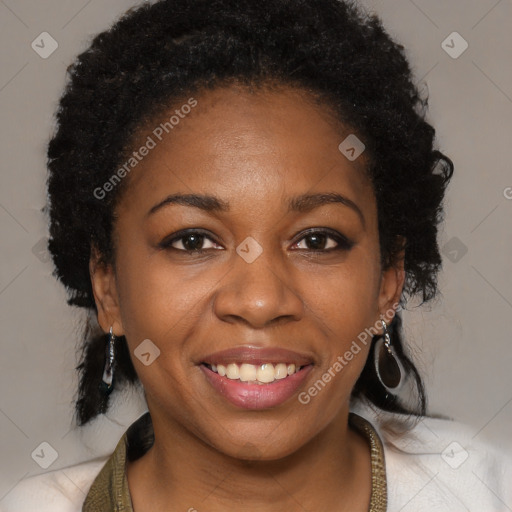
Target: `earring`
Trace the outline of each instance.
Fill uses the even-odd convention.
[[[106,346],[105,363],[102,380],[99,387],[106,397],[110,394],[113,388],[114,371],[115,349],[115,341],[116,337],[113,333],[113,328],[111,325],[109,333],[109,338]]]
[[[381,320],[384,332],[382,337],[376,342],[374,350],[374,362],[377,375],[380,381],[387,391],[393,394],[397,394],[402,386],[405,374],[405,371],[391,344],[391,340],[386,322],[381,317]]]

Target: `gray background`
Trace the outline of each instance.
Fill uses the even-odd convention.
[[[441,296],[432,306],[404,313],[406,334],[427,384],[432,411],[447,414],[470,425],[476,435],[511,449],[510,431],[512,416],[512,337],[508,321],[512,314],[512,190],[511,155],[512,111],[512,0],[393,0],[363,2],[381,15],[388,30],[407,48],[418,81],[427,82],[430,98],[429,119],[436,125],[439,147],[453,159],[457,170],[447,195],[446,222],[440,237],[445,268],[440,280]],[[23,477],[44,471],[30,456],[42,442],[48,442],[58,454],[50,469],[56,469],[110,452],[129,423],[146,408],[138,391],[125,391],[109,414],[83,429],[73,429],[72,402],[76,386],[75,347],[81,332],[83,312],[67,307],[64,290],[51,275],[52,267],[45,249],[46,221],[40,210],[45,203],[45,147],[52,131],[54,109],[65,82],[65,69],[76,54],[87,47],[92,35],[108,27],[127,8],[138,3],[125,0],[46,0],[0,0],[0,92],[1,132],[0,221],[0,313],[1,337],[0,378],[0,501]],[[467,50],[455,60],[445,52],[441,43],[455,30],[470,44]],[[58,48],[47,60],[40,57],[30,45],[45,30],[58,42]],[[458,51],[461,42],[447,42]]]

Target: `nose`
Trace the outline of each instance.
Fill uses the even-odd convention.
[[[247,324],[256,329],[260,329],[270,325],[290,321],[299,321],[304,315],[304,303],[294,286],[292,273],[286,270],[286,266],[277,255],[272,256],[269,251],[264,251],[253,263],[248,263],[235,253],[232,268],[222,281],[222,287],[214,294],[214,312],[219,319],[230,323],[239,322]]]

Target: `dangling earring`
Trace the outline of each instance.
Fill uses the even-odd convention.
[[[384,332],[382,337],[376,342],[374,350],[374,362],[377,375],[380,381],[387,391],[393,394],[397,394],[402,386],[405,374],[405,371],[391,344],[391,340],[386,322],[381,317],[381,320]]]
[[[113,368],[115,357],[115,342],[116,338],[113,332],[113,328],[111,325],[109,333],[109,338],[106,346],[105,363],[102,380],[99,387],[106,397],[110,394],[113,388],[114,372],[114,368]]]

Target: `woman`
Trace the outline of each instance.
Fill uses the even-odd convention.
[[[70,79],[59,105],[57,131],[49,146],[50,249],[58,276],[69,292],[69,304],[93,310],[96,323],[86,331],[77,412],[80,425],[106,411],[113,388],[141,381],[149,410],[127,430],[111,457],[29,479],[8,496],[7,510],[98,511],[244,510],[259,511],[505,510],[512,505],[510,463],[489,447],[473,444],[462,426],[428,416],[422,381],[403,344],[399,310],[411,296],[426,302],[435,297],[441,260],[436,239],[444,192],[454,170],[451,160],[434,147],[434,129],[424,120],[425,99],[420,98],[402,48],[387,35],[377,18],[365,16],[353,5],[336,0],[191,1],[164,0],[129,11],[112,29],[99,35],[69,70]]]

